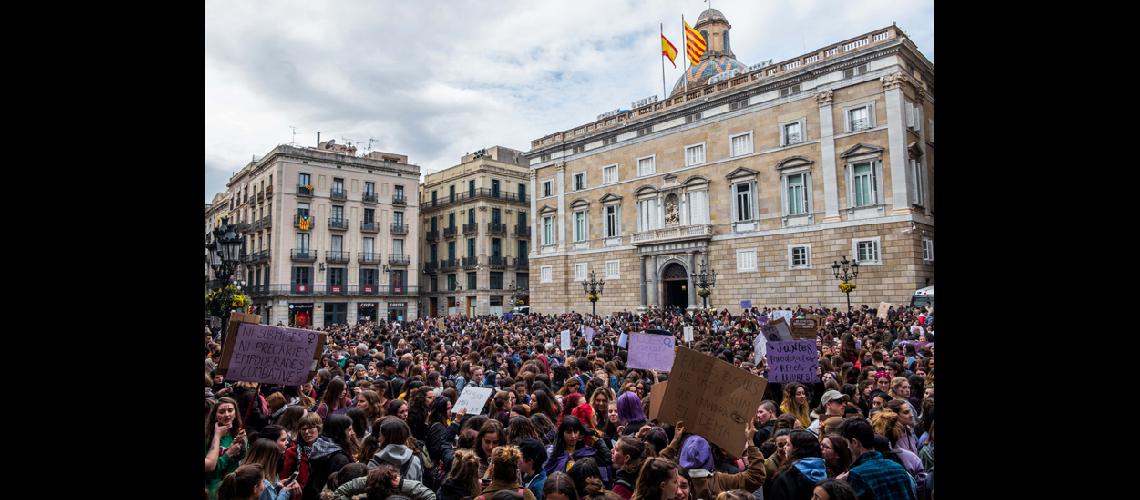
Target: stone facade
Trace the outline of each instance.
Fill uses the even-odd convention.
[[[933,261],[924,259],[924,245],[932,247],[934,228],[933,145],[933,68],[899,29],[889,26],[785,62],[759,68],[723,81],[674,93],[666,100],[533,141],[528,154],[532,175],[535,246],[531,254],[533,311],[543,313],[590,310],[576,265],[607,275],[606,261],[619,261],[618,278],[608,278],[598,308],[599,314],[674,303],[688,308],[701,305],[691,276],[705,263],[719,274],[709,306],[736,306],[745,298],[757,305],[846,304],[830,266],[833,260],[863,258],[852,303],[907,302],[914,290],[933,282]],[[680,276],[666,267],[675,261],[684,271]],[[542,280],[542,267],[550,265],[550,282]],[[796,250],[797,266],[792,265],[792,246],[808,247]]]

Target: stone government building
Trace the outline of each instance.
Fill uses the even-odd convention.
[[[735,59],[728,35],[731,25],[721,12],[709,8],[693,26],[708,39],[708,51],[678,81],[667,99],[600,116],[597,121],[534,140],[528,153],[534,243],[531,249],[530,303],[536,313],[590,310],[580,282],[592,271],[605,278],[605,290],[597,305],[599,314],[658,306],[700,307],[693,276],[704,262],[719,275],[708,305],[737,307],[745,298],[757,305],[845,305],[830,265],[844,256],[861,264],[852,301],[863,304],[908,302],[915,289],[931,284],[934,277],[934,67],[897,26],[886,27],[777,63],[748,66]]]

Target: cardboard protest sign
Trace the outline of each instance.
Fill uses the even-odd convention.
[[[812,339],[816,338],[819,323],[818,318],[813,316],[802,318],[793,318],[791,321],[791,334],[793,338],[806,339]]]
[[[233,334],[228,336],[219,372],[225,374],[227,379],[272,384],[294,386],[303,384],[311,378],[327,338],[326,334],[309,330],[247,323],[241,323]]]
[[[628,335],[624,332],[619,335],[620,336],[618,340],[618,346],[622,348],[626,348],[627,347],[628,339]]]
[[[780,318],[783,318],[785,322],[790,323],[793,318],[793,314],[792,311],[784,310],[776,310],[771,312],[771,316],[773,320]]]
[[[749,309],[752,307],[751,300],[749,299],[745,299],[740,302],[740,305],[742,309]]]
[[[793,339],[790,329],[782,317],[771,321],[761,326],[761,331],[768,341],[787,341]]]
[[[563,330],[561,333],[561,347],[563,351],[570,350],[572,347],[570,334],[570,330]]]
[[[817,372],[818,364],[818,349],[814,340],[794,340],[784,341],[768,342],[767,350],[768,362],[768,380],[775,383],[799,382],[808,383],[817,383],[821,381]]]
[[[657,415],[658,421],[674,423],[683,419],[687,431],[699,434],[734,456],[740,456],[746,445],[745,426],[752,419],[762,399],[767,383],[765,379],[721,360],[684,347],[679,345],[670,376],[668,389],[664,393]],[[656,385],[651,392],[651,413],[653,392],[657,390]]]
[[[758,323],[761,325],[767,324],[769,320],[769,317],[765,314],[760,314],[757,318]]]
[[[755,358],[754,362],[758,367],[766,353],[767,340],[763,334],[755,336],[754,343]]]
[[[446,329],[446,324],[444,319],[440,317],[437,321],[437,326],[441,331]]]
[[[692,342],[693,340],[693,327],[691,326],[685,326],[684,329],[684,340],[687,342]]]
[[[651,420],[656,419],[667,388],[668,381],[662,381],[653,385],[650,392],[650,406],[648,415]]]
[[[453,412],[457,412],[461,409],[466,409],[468,415],[481,414],[486,401],[490,398],[494,390],[493,388],[466,386],[453,406]]]
[[[655,369],[659,371],[671,371],[675,355],[674,350],[675,338],[671,336],[654,335],[642,333],[633,333],[629,339],[629,352],[627,367],[634,368]]]
[[[885,302],[880,302],[877,311],[877,317],[886,320],[888,319],[888,310],[891,305]]]

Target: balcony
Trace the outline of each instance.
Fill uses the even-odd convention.
[[[264,229],[268,229],[272,227],[272,216],[268,215],[256,221],[253,225],[253,231],[259,231]]]
[[[392,206],[406,206],[407,202],[406,200],[406,196],[400,193],[395,193],[392,198]]]
[[[311,185],[297,185],[297,195],[300,197],[313,197],[313,189]]]
[[[408,225],[399,223],[392,223],[390,226],[390,233],[396,235],[406,235],[408,232]]]
[[[358,259],[359,263],[363,265],[379,265],[381,260],[381,255],[378,253],[360,253]]]
[[[301,294],[308,295],[313,294],[313,285],[306,283],[295,283],[291,285],[291,294]]]
[[[309,215],[306,220],[301,218],[303,217],[299,214],[295,214],[293,223],[294,227],[303,231],[307,231],[313,228],[315,220],[313,216]]]
[[[423,272],[426,274],[436,274],[439,269],[437,263],[434,261],[428,261],[423,264]]]
[[[317,258],[317,254],[315,251],[308,249],[291,249],[291,260],[298,262],[315,262]]]
[[[504,256],[497,256],[493,255],[489,257],[489,264],[492,269],[503,269],[507,266],[508,258]]]
[[[688,240],[705,239],[711,239],[713,232],[711,224],[699,224],[695,225],[676,226],[652,230],[633,234],[632,239],[632,244],[639,245]]]
[[[500,223],[495,223],[491,222],[493,223],[488,223],[488,232],[493,235],[505,235],[507,231],[507,225]]]
[[[379,225],[374,222],[362,222],[360,229],[362,233],[379,233]]]
[[[522,257],[518,257],[514,259],[514,267],[517,269],[529,269],[529,259],[526,255]]]
[[[410,256],[402,254],[391,254],[389,257],[389,264],[395,266],[406,266],[410,264]]]
[[[440,234],[438,230],[432,231],[427,232],[426,236],[426,240],[430,243],[438,242],[439,240]]]
[[[329,218],[329,230],[347,231],[349,226],[348,220],[343,218]]]
[[[462,257],[462,266],[466,269],[472,269],[477,268],[479,264],[478,257]]]
[[[370,204],[374,204],[377,203],[377,195],[373,192],[365,192],[362,196],[362,202]]]
[[[345,264],[349,262],[350,258],[350,252],[344,251],[326,251],[326,262],[329,264]]]
[[[443,237],[446,239],[450,239],[456,237],[457,231],[457,227],[451,227],[449,228],[444,228],[443,233]]]
[[[253,264],[257,264],[261,263],[268,262],[270,258],[270,250],[264,250],[256,253],[249,254],[249,263]]]
[[[531,228],[528,226],[524,226],[516,225],[514,228],[514,235],[521,237],[529,237],[531,234]]]
[[[346,295],[348,290],[348,286],[341,284],[329,284],[325,289],[325,294],[330,295]]]
[[[373,283],[368,283],[355,286],[350,286],[349,291],[349,295],[378,295],[380,292],[380,286]]]
[[[347,201],[347,192],[342,189],[338,190],[334,189],[334,190],[330,191],[330,199],[336,201]]]
[[[463,224],[462,227],[464,235],[472,235],[477,234],[478,225],[474,223],[470,224]]]
[[[247,289],[252,297],[262,297],[270,295],[270,289],[268,283],[263,285],[256,285],[248,286]]]
[[[458,268],[459,262],[457,259],[450,259],[446,260],[440,260],[439,267],[441,271],[446,272],[450,272],[454,271]]]
[[[482,198],[509,203],[524,205],[528,205],[531,196],[502,191],[495,192],[487,188],[481,188],[473,192],[468,190],[463,192],[457,193],[453,200],[450,196],[435,200],[437,203],[427,206],[421,207],[421,212],[426,211],[431,211],[452,205],[460,204],[465,202]]]

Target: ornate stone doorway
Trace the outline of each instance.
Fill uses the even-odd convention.
[[[678,263],[674,262],[667,265],[663,270],[661,279],[662,285],[662,299],[661,303],[664,307],[675,306],[679,307],[683,310],[689,306],[688,299],[688,274],[684,267]]]

